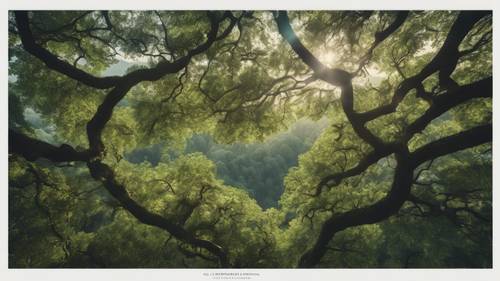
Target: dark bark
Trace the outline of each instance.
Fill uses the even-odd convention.
[[[143,81],[155,81],[170,73],[175,73],[186,67],[193,56],[200,54],[208,50],[217,40],[221,40],[228,36],[238,21],[230,12],[225,12],[222,18],[217,18],[215,13],[207,12],[211,24],[211,28],[207,35],[206,41],[188,52],[187,55],[172,62],[161,62],[153,68],[147,69],[139,69],[121,77],[98,78],[88,74],[59,59],[54,55],[36,43],[29,27],[28,12],[15,12],[16,20],[24,49],[44,62],[48,67],[89,86],[96,88],[113,88],[107,95],[95,114],[87,124],[87,133],[90,149],[84,152],[78,152],[68,145],[57,147],[44,142],[27,137],[13,131],[9,133],[9,152],[19,154],[31,161],[42,157],[56,162],[75,161],[81,161],[86,162],[92,177],[102,183],[112,196],[120,202],[122,206],[142,223],[158,227],[167,231],[174,237],[188,244],[205,249],[217,257],[221,267],[230,267],[226,251],[222,247],[210,241],[196,238],[193,234],[187,231],[180,225],[164,217],[149,211],[130,197],[124,186],[116,181],[113,170],[107,165],[101,162],[105,149],[102,139],[102,132],[107,122],[111,119],[114,108],[125,96],[132,87]],[[229,18],[231,22],[218,37],[220,23]]]
[[[355,112],[353,106],[354,103],[353,98],[352,75],[348,72],[337,68],[332,69],[325,66],[302,44],[291,27],[287,13],[281,10],[276,18],[276,21],[281,34],[300,58],[313,70],[316,77],[334,86],[337,86],[341,88],[341,95],[342,107],[354,130],[360,138],[364,140],[375,148],[384,150],[385,143],[369,131],[365,126],[365,122],[358,117],[358,113]]]
[[[415,134],[421,132],[433,120],[446,112],[452,108],[471,99],[478,98],[492,98],[492,76],[485,78],[467,85],[462,86],[450,92],[438,96],[432,99],[432,103],[428,110],[408,127],[405,131],[405,137],[407,141]]]
[[[109,166],[98,161],[91,161],[88,152],[78,152],[68,145],[63,145],[59,147],[31,138],[11,130],[9,133],[9,153],[13,153],[21,155],[31,162],[39,158],[45,158],[55,162],[80,161],[86,162],[92,177],[97,180],[102,182],[104,186],[114,198],[118,200],[122,206],[141,222],[149,225],[158,227],[167,231],[176,238],[195,247],[200,247],[206,249],[217,257],[222,267],[230,267],[225,251],[219,246],[210,241],[197,238],[181,226],[157,214],[150,212],[130,197],[124,186],[116,181],[114,173]]]
[[[122,83],[116,87],[111,90],[106,96],[104,100],[98,108],[96,112],[92,118],[87,124],[87,134],[89,142],[90,150],[93,157],[100,157],[104,150],[104,145],[101,138],[102,132],[107,122],[111,119],[114,108],[119,101],[125,96],[132,86],[130,83]]]
[[[409,14],[409,11],[398,11],[395,20],[385,29],[375,34],[375,40],[372,46],[376,46],[382,42],[386,39],[398,29],[401,27],[406,20]]]
[[[36,42],[31,30],[27,11],[16,11],[15,15],[18,32],[24,49],[25,50],[45,63],[47,67],[78,81],[88,86],[100,89],[106,89],[125,84],[134,85],[144,81],[155,81],[160,79],[167,74],[178,72],[188,64],[193,56],[203,53],[217,41],[226,38],[231,32],[239,19],[235,18],[230,12],[226,12],[222,18],[218,19],[214,13],[207,13],[211,23],[211,28],[207,35],[207,40],[203,43],[191,50],[184,56],[172,62],[162,61],[152,68],[146,69],[139,69],[121,77],[116,76],[106,77],[96,77],[60,59],[49,51],[38,44]],[[229,25],[223,30],[222,34],[218,36],[219,27],[222,21],[230,19]]]
[[[9,153],[13,153],[21,155],[29,161],[33,161],[39,158],[45,158],[55,162],[87,161],[89,158],[89,151],[78,151],[69,145],[67,144],[63,144],[58,147],[53,145],[27,136],[11,129],[9,129],[8,144]]]
[[[414,151],[410,156],[414,167],[416,167],[421,164],[432,159],[456,152],[465,149],[480,145],[486,143],[491,142],[492,138],[492,124],[488,124],[480,126],[449,136],[439,139],[423,146]]]
[[[25,50],[45,63],[48,68],[55,70],[88,86],[100,89],[110,88],[116,85],[120,78],[116,76],[106,77],[97,77],[77,68],[70,64],[62,60],[38,44],[37,44],[30,28],[28,13],[27,11],[14,11],[18,31],[24,50]]]
[[[317,77],[333,85],[341,87],[350,83],[351,75],[346,71],[339,69],[330,69],[323,64],[303,45],[293,30],[290,24],[287,12],[283,11],[279,11],[276,20],[280,34],[289,44],[302,61],[312,69]]]
[[[340,69],[331,69],[322,64],[300,41],[292,29],[286,12],[281,11],[275,18],[280,33],[303,62],[311,68],[317,77],[334,86],[340,87],[342,108],[357,135],[375,149],[365,157],[355,166],[346,171],[323,178],[316,189],[316,197],[321,193],[322,187],[338,185],[343,178],[358,175],[380,159],[394,153],[397,163],[391,190],[383,199],[369,206],[334,215],[322,224],[321,231],[312,248],[305,252],[300,259],[298,267],[312,267],[318,264],[328,248],[328,244],[336,233],[350,227],[379,222],[397,213],[410,194],[414,169],[426,161],[467,148],[490,142],[492,138],[491,124],[482,126],[430,143],[410,154],[407,147],[407,143],[415,133],[420,132],[433,120],[453,107],[473,98],[492,97],[492,81],[491,77],[460,87],[450,78],[461,56],[458,48],[463,39],[480,19],[490,14],[490,12],[480,11],[461,12],[452,26],[441,48],[432,60],[416,75],[402,81],[393,96],[391,103],[363,113],[354,112],[353,102],[352,74]],[[407,129],[400,139],[392,143],[385,143],[365,127],[366,123],[377,118],[394,112],[407,93],[413,89],[418,89],[418,93],[431,103],[431,107]],[[385,30],[375,35],[375,41],[368,53],[368,57],[376,46],[397,30],[404,22],[408,14],[400,13],[392,24]],[[421,83],[428,77],[439,70],[439,86],[447,92],[434,98],[427,95]],[[361,68],[366,61],[359,64]]]
[[[216,256],[219,260],[221,267],[229,267],[229,264],[226,252],[222,248],[222,247],[210,241],[197,238],[181,226],[171,221],[164,217],[149,211],[132,199],[123,185],[116,181],[113,170],[106,164],[99,162],[88,162],[88,167],[93,178],[102,182],[104,186],[113,197],[118,200],[123,207],[141,222],[145,224],[158,227],[167,231],[174,237],[195,247],[200,247],[207,250]]]
[[[209,13],[211,24],[211,29],[207,35],[207,39],[204,43],[189,51],[187,55],[171,63],[167,62],[161,62],[156,67],[148,69],[142,69],[131,72],[123,77],[118,85],[109,92],[93,117],[87,124],[87,133],[89,140],[90,149],[93,155],[97,157],[104,152],[104,146],[101,139],[102,132],[107,122],[111,119],[114,108],[119,101],[123,99],[130,89],[134,86],[143,81],[155,81],[168,74],[176,73],[188,65],[192,57],[208,50],[216,40],[220,40],[228,36],[236,24],[236,19],[231,18],[230,24],[222,33],[218,38],[217,36],[220,24],[225,18],[230,17],[228,13],[221,19],[217,19],[214,15]]]
[[[400,154],[396,154],[397,165],[391,189],[387,195],[379,201],[371,205],[332,216],[323,223],[319,236],[316,240],[313,247],[301,256],[298,267],[312,267],[318,264],[328,249],[328,244],[335,234],[349,227],[375,223],[385,219],[391,216],[397,212],[405,201],[410,193],[410,189],[413,175],[413,167],[409,161],[407,151]]]
[[[312,267],[318,264],[328,248],[328,244],[336,233],[350,227],[379,222],[397,213],[404,202],[411,198],[411,188],[414,169],[426,161],[492,141],[492,124],[480,126],[427,144],[412,153],[408,151],[407,142],[415,134],[420,132],[433,120],[452,108],[473,98],[490,98],[492,94],[492,77],[486,78],[464,86],[458,85],[450,78],[462,54],[457,48],[475,24],[490,13],[482,11],[461,12],[453,24],[441,48],[434,57],[418,74],[402,81],[393,96],[391,103],[360,114],[354,110],[353,74],[339,68],[328,68],[303,45],[292,29],[286,12],[279,11],[275,18],[280,33],[303,62],[314,71],[314,77],[341,88],[341,101],[343,110],[357,135],[373,147],[373,151],[367,155],[353,168],[324,178],[318,187],[316,195],[320,195],[322,187],[339,184],[342,179],[360,174],[382,158],[395,153],[397,163],[391,189],[384,198],[368,206],[333,215],[324,222],[312,248],[303,254],[298,265],[302,267]],[[177,239],[194,247],[203,248],[215,256],[222,267],[230,267],[226,251],[219,245],[207,240],[197,238],[177,221],[166,218],[147,210],[132,198],[123,184],[118,182],[111,167],[102,162],[105,150],[102,140],[102,133],[107,123],[111,119],[114,108],[132,87],[143,81],[155,81],[168,74],[176,73],[186,67],[193,57],[206,51],[217,41],[226,38],[240,21],[227,11],[220,19],[215,14],[207,12],[211,25],[206,41],[191,50],[184,56],[172,62],[164,61],[149,69],[139,69],[120,77],[96,77],[62,60],[37,43],[30,28],[28,12],[18,11],[15,15],[18,32],[24,49],[45,63],[47,67],[89,86],[100,89],[111,89],[93,117],[87,124],[87,134],[89,141],[89,150],[77,151],[71,146],[64,144],[58,147],[9,130],[9,153],[16,153],[31,161],[42,157],[57,162],[80,161],[86,162],[92,177],[101,182],[109,192],[122,206],[142,223],[164,229]],[[377,118],[394,112],[407,93],[416,88],[422,96],[423,88],[422,83],[426,78],[439,71],[439,85],[445,93],[435,97],[424,95],[431,106],[426,112],[407,128],[401,139],[393,143],[386,143],[365,127],[366,123]],[[369,60],[374,49],[397,30],[406,20],[409,12],[399,12],[395,20],[384,30],[375,34],[375,40],[368,53],[367,60],[361,63],[360,67]],[[229,18],[229,25],[219,34],[220,23]],[[112,28],[109,17],[103,12],[108,28]]]
[[[112,116],[113,109],[120,100],[126,95],[130,88],[142,81],[153,81],[159,79],[166,74],[177,72],[187,66],[192,56],[199,54],[207,50],[217,39],[219,25],[222,20],[217,20],[213,14],[209,14],[210,19],[212,24],[205,43],[190,51],[187,56],[179,59],[173,63],[160,63],[154,69],[141,70],[133,72],[125,76],[122,83],[110,91],[92,119],[87,123],[87,133],[92,154],[95,159],[88,163],[89,169],[93,178],[102,182],[106,189],[120,202],[123,207],[143,223],[161,228],[167,231],[176,238],[195,247],[200,247],[205,249],[213,254],[218,258],[221,267],[229,267],[229,263],[226,252],[219,245],[207,240],[199,239],[179,225],[162,216],[152,213],[136,202],[130,197],[124,186],[116,181],[113,171],[109,166],[101,162],[102,153],[104,153],[104,145],[101,139],[102,131]],[[230,24],[222,34],[224,37],[228,35],[236,23],[232,20]]]
[[[458,49],[459,45],[468,33],[479,20],[491,13],[486,11],[466,11],[460,13],[451,28],[441,48],[432,60],[417,74],[402,81],[394,93],[391,103],[363,113],[358,113],[359,118],[365,122],[375,119],[383,115],[386,115],[394,112],[399,104],[404,98],[408,92],[419,87],[425,79],[437,71],[444,70],[439,74],[440,84],[446,77],[447,83],[450,73],[450,69],[454,70],[460,56]]]

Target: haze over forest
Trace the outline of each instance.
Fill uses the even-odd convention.
[[[10,11],[9,16],[9,268],[492,268],[492,11]]]

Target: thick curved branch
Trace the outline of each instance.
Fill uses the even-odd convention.
[[[396,19],[385,29],[379,32],[376,32],[375,37],[375,41],[373,42],[372,49],[373,49],[381,43],[397,30],[405,22],[409,14],[409,11],[398,11],[396,17]]]
[[[354,109],[354,97],[352,83],[350,80],[349,83],[341,88],[341,101],[343,110],[351,124],[354,130],[359,137],[371,145],[374,149],[379,150],[387,150],[388,148],[384,141],[374,134],[367,128],[365,127],[365,123],[366,123]]]
[[[327,67],[320,62],[300,41],[291,27],[288,16],[286,11],[280,11],[275,19],[277,23],[279,31],[282,36],[290,45],[295,52],[314,72],[315,76],[330,84],[341,88],[341,100],[343,109],[353,128],[359,137],[371,145],[376,149],[385,149],[383,141],[373,134],[365,127],[365,123],[362,119],[358,118],[358,113],[354,111],[353,91],[352,82],[352,75],[348,72],[344,70],[335,68],[333,69]]]
[[[176,238],[193,246],[204,248],[216,256],[219,260],[222,267],[229,267],[229,263],[226,252],[222,248],[222,247],[210,241],[197,238],[181,226],[171,221],[164,217],[149,211],[132,199],[123,185],[116,181],[116,180],[113,170],[107,165],[98,161],[93,162],[88,162],[88,167],[93,178],[102,182],[104,186],[113,197],[119,201],[124,208],[141,222],[148,225],[159,227],[167,231]]]
[[[146,69],[138,69],[122,77],[115,76],[107,77],[96,77],[60,59],[55,55],[38,44],[36,42],[29,26],[29,21],[28,12],[24,11],[16,11],[15,16],[18,30],[24,49],[28,52],[44,62],[49,68],[57,71],[88,86],[100,89],[112,88],[120,83],[129,83],[136,84],[143,81],[155,81],[170,73],[174,73],[179,71],[187,65],[192,57],[204,52],[216,41],[223,39],[229,35],[239,20],[229,12],[224,13],[223,17],[219,19],[214,13],[207,13],[211,23],[211,28],[207,35],[207,40],[195,48],[188,51],[187,55],[173,62],[162,61],[152,68]],[[230,19],[230,23],[222,32],[218,37],[219,26],[221,22],[228,18]]]
[[[304,46],[296,35],[292,28],[286,11],[279,11],[275,19],[278,25],[278,29],[283,38],[287,41],[295,52],[303,62],[307,65],[315,72],[320,73],[326,70],[328,68],[323,64]]]
[[[112,196],[120,202],[122,206],[141,222],[149,225],[158,227],[165,230],[178,239],[194,246],[204,248],[216,256],[219,260],[222,267],[229,267],[229,263],[227,259],[227,255],[221,247],[210,241],[197,238],[179,225],[159,215],[149,211],[131,198],[124,186],[116,181],[114,173],[109,166],[98,161],[92,161],[89,157],[89,152],[78,152],[68,145],[64,144],[59,147],[31,138],[11,130],[9,133],[9,153],[15,153],[21,155],[31,162],[39,158],[45,158],[54,162],[83,161],[87,163],[90,173],[93,178],[102,182],[104,186]]]
[[[301,42],[291,27],[289,19],[286,11],[279,11],[275,19],[278,26],[278,29],[283,38],[287,41],[294,51],[304,63],[310,67],[319,78],[333,85],[341,87],[350,83],[351,75],[346,71],[339,69],[331,69],[327,67],[316,58]]]
[[[323,225],[320,234],[314,246],[302,256],[299,262],[299,267],[312,267],[319,263],[320,260],[328,249],[328,244],[335,234],[349,227],[379,222],[395,214],[401,207],[405,200],[408,200],[412,183],[413,171],[418,165],[426,161],[463,149],[491,141],[491,124],[484,127],[479,127],[432,143],[408,156],[409,155],[400,156],[396,153],[397,163],[396,172],[391,190],[385,198],[372,205],[360,209],[356,209],[330,218]],[[455,211],[462,211],[460,208]]]
[[[397,106],[407,92],[419,85],[421,81],[427,77],[424,73],[417,77],[412,77],[404,81],[394,96],[393,102],[389,105],[380,107],[371,111],[363,113],[354,112],[354,97],[352,83],[352,75],[344,70],[338,69],[331,69],[322,64],[300,41],[291,27],[287,13],[284,11],[279,11],[276,20],[280,33],[290,45],[295,52],[314,72],[317,77],[332,85],[341,87],[341,100],[343,109],[354,130],[359,137],[371,145],[375,150],[382,151],[393,149],[391,145],[386,144],[378,137],[365,127],[366,123],[384,114],[394,112]],[[408,12],[399,12],[394,22],[386,29],[376,34],[374,43],[372,47],[374,48],[398,29],[404,22],[408,16]],[[480,19],[480,16],[473,19],[463,16],[463,21],[467,21],[469,24],[468,28],[472,28],[474,22]],[[456,35],[464,33],[462,29],[462,32],[458,31],[449,36],[456,40]],[[463,22],[459,21],[455,29],[463,28]],[[443,48],[448,48],[453,43],[449,42],[444,44]],[[435,62],[436,58],[430,64],[440,65]],[[447,41],[454,41],[450,39]]]
[[[58,147],[53,145],[27,136],[11,129],[9,129],[9,140],[8,147],[9,153],[14,153],[22,156],[28,160],[33,161],[39,158],[45,158],[55,162],[85,161],[89,159],[89,151],[78,151],[69,145],[63,144]]]
[[[486,143],[491,142],[492,140],[492,124],[486,124],[446,137],[440,139],[425,145],[419,148],[410,154],[414,168],[427,161],[452,153]]]
[[[429,160],[461,150],[479,145],[491,141],[492,137],[492,127],[489,123],[488,125],[480,126],[458,134],[438,140],[427,145],[408,155],[407,153],[396,154],[397,165],[393,182],[392,187],[386,197],[372,205],[362,208],[349,211],[338,215],[334,215],[323,224],[320,234],[314,246],[302,256],[299,262],[299,267],[312,267],[316,265],[324,255],[328,248],[328,244],[335,234],[349,227],[379,222],[393,215],[398,212],[404,202],[410,198],[410,190],[413,180],[413,171],[419,165]],[[464,210],[458,209],[455,211],[462,211]]]
[[[295,52],[315,73],[317,77],[332,85],[341,87],[341,99],[343,110],[358,136],[374,147],[374,151],[353,168],[342,173],[327,177],[320,182],[316,194],[321,193],[321,187],[331,182],[336,185],[342,178],[359,174],[382,157],[395,153],[397,162],[396,172],[391,190],[385,198],[370,206],[346,212],[332,217],[323,224],[320,234],[314,246],[302,256],[299,263],[299,267],[311,267],[317,264],[326,252],[328,243],[337,232],[349,227],[378,222],[396,213],[405,201],[410,193],[413,171],[419,164],[431,159],[465,148],[484,143],[487,139],[491,140],[491,124],[489,134],[483,130],[476,130],[450,137],[428,145],[414,153],[410,159],[407,149],[402,149],[398,143],[386,144],[364,127],[366,123],[383,115],[394,112],[399,104],[410,90],[417,88],[421,89],[422,82],[433,73],[439,70],[439,81],[441,87],[455,93],[461,92],[455,96],[446,96],[436,99],[436,105],[414,125],[413,132],[454,106],[476,96],[484,94],[473,91],[459,97],[466,90],[475,90],[478,85],[488,87],[488,80],[476,84],[465,86],[459,90],[455,91],[457,85],[449,77],[455,68],[460,57],[458,46],[477,22],[489,12],[464,12],[460,13],[447,36],[443,45],[436,55],[418,74],[403,81],[396,91],[390,104],[362,113],[354,112],[353,102],[352,75],[340,69],[329,69],[318,60],[298,39],[291,26],[286,12],[279,12],[275,18],[280,33],[290,45]],[[375,47],[378,40],[383,40],[395,31],[406,20],[407,14],[401,13],[393,24],[375,39]],[[471,141],[466,138],[477,137]]]
[[[431,105],[427,111],[410,125],[408,127],[405,132],[405,139],[408,140],[415,134],[420,132],[433,120],[446,112],[452,108],[466,101],[477,98],[491,98],[493,90],[492,87],[493,83],[491,76],[467,85],[461,86],[455,90],[438,96],[432,99]]]
[[[199,239],[179,225],[159,215],[149,211],[131,198],[123,185],[117,182],[113,170],[101,161],[105,148],[101,138],[102,132],[107,122],[111,119],[114,108],[133,86],[143,81],[155,81],[170,73],[175,73],[186,67],[192,57],[206,51],[216,41],[227,37],[236,24],[237,20],[226,12],[222,18],[217,18],[216,14],[207,12],[211,24],[211,28],[204,43],[189,51],[187,55],[171,63],[167,62],[160,62],[156,67],[148,69],[139,69],[119,78],[118,82],[111,84],[115,87],[109,92],[93,117],[87,124],[87,132],[90,149],[82,155],[67,145],[57,147],[13,133],[11,143],[16,143],[9,150],[27,157],[28,160],[33,160],[39,157],[43,157],[56,161],[69,161],[80,160],[85,161],[93,178],[102,182],[104,186],[114,198],[118,200],[126,210],[143,223],[161,228],[167,231],[174,237],[195,247],[200,247],[206,249],[217,257],[222,267],[228,267],[229,265],[226,252],[219,246],[210,241]],[[50,67],[77,80],[83,79],[93,86],[108,88],[109,85],[94,84],[95,81],[86,76],[84,72],[78,71],[59,60],[49,52],[36,44],[29,29],[28,17],[26,12],[21,12],[16,15],[21,25],[24,24],[24,30],[29,36],[25,37],[24,47],[47,60],[46,64]],[[219,25],[225,18],[230,18],[231,22],[227,28],[218,37]]]
[[[196,238],[194,235],[187,231],[180,225],[175,223],[164,217],[149,211],[131,198],[123,185],[117,182],[113,170],[107,165],[101,162],[102,153],[104,153],[104,145],[101,138],[102,132],[106,124],[112,116],[113,110],[117,103],[126,95],[130,88],[142,81],[154,81],[169,73],[175,73],[187,66],[193,56],[201,53],[205,51],[216,41],[228,36],[236,23],[233,19],[230,24],[223,32],[221,37],[217,37],[219,26],[222,20],[230,16],[226,14],[221,20],[216,18],[215,14],[208,13],[211,23],[211,28],[204,43],[193,49],[185,56],[172,63],[164,62],[160,63],[154,68],[134,71],[123,77],[123,82],[110,91],[92,119],[87,123],[87,133],[89,140],[90,150],[93,158],[87,164],[93,178],[102,182],[105,187],[115,199],[117,199],[126,210],[143,223],[161,228],[167,231],[174,237],[195,247],[202,247],[218,257],[221,267],[229,267],[229,263],[226,252],[218,245],[210,241]]]
[[[219,24],[229,16],[226,12],[224,17],[218,20],[214,13],[208,13],[211,24],[211,28],[207,35],[206,41],[195,48],[189,51],[187,55],[173,62],[168,62],[164,61],[159,63],[156,67],[148,69],[140,69],[132,72],[124,76],[118,85],[108,93],[106,97],[91,120],[87,123],[87,133],[89,140],[90,149],[94,157],[98,156],[104,152],[104,146],[101,139],[102,132],[107,122],[111,119],[113,110],[120,100],[124,98],[128,91],[134,86],[143,81],[155,81],[168,74],[176,73],[188,65],[192,57],[208,50],[217,40],[221,40],[229,35],[236,24],[236,19],[231,18],[230,24],[222,33],[218,38]]]
[[[492,77],[488,77],[481,80],[462,86],[455,90],[438,96],[432,100],[432,105],[426,112],[407,128],[403,138],[407,141],[415,134],[421,131],[433,120],[457,105],[474,98],[487,98],[492,96]],[[323,187],[331,187],[339,184],[342,179],[358,175],[364,171],[370,166],[379,160],[391,154],[392,150],[374,150],[363,158],[355,167],[339,173],[324,177],[318,185],[316,189],[316,196],[320,194]]]
[[[479,145],[484,143],[491,142],[492,138],[492,124],[480,126],[448,137],[437,140],[422,147],[410,154],[396,154],[397,165],[391,190],[385,198],[370,206],[354,210],[334,216],[327,220],[323,225],[320,234],[314,246],[302,256],[298,266],[303,267],[311,267],[317,264],[326,252],[329,241],[333,238],[334,234],[349,227],[378,222],[396,213],[410,196],[410,190],[413,180],[413,173],[414,169],[424,162],[461,150]],[[363,169],[357,166],[346,173],[353,173]],[[376,158],[374,152],[372,162]],[[366,163],[370,162],[365,158]]]
[[[60,59],[49,51],[36,43],[29,25],[28,11],[14,11],[18,31],[23,47],[25,50],[45,63],[47,67],[78,81],[88,86],[100,89],[110,88],[116,85],[120,78],[118,76],[102,77],[97,77],[77,68],[71,64]]]
[[[394,93],[391,103],[363,113],[358,113],[359,117],[364,123],[382,116],[395,112],[396,108],[406,95],[411,90],[419,87],[425,79],[434,73],[439,71],[440,86],[444,88],[452,88],[457,85],[450,85],[450,78],[449,77],[455,68],[460,57],[458,48],[464,38],[479,20],[491,12],[486,11],[462,11],[458,16],[451,28],[441,48],[432,60],[417,74],[402,81]]]
[[[107,122],[111,119],[114,108],[118,103],[127,93],[131,89],[133,85],[130,81],[129,83],[122,83],[109,92],[106,96],[104,100],[98,108],[92,119],[88,122],[86,127],[90,150],[93,157],[99,157],[104,151],[104,145],[101,138],[102,132]]]
[[[100,161],[105,148],[101,138],[103,129],[112,116],[113,110],[117,103],[126,95],[130,88],[142,81],[153,81],[159,79],[166,74],[176,72],[187,66],[192,56],[205,51],[216,41],[220,21],[216,19],[213,14],[209,14],[212,25],[206,42],[191,51],[184,57],[179,59],[173,63],[162,62],[152,69],[139,70],[124,76],[124,82],[120,84],[111,91],[110,91],[92,119],[87,123],[87,133],[89,140],[90,150],[94,159],[88,162],[88,167],[93,178],[101,181],[112,196],[120,202],[122,206],[141,222],[150,225],[161,228],[169,232],[172,236],[193,246],[204,248],[216,256],[219,260],[222,267],[228,267],[229,265],[226,252],[219,246],[210,241],[197,238],[181,226],[157,214],[151,212],[133,200],[129,195],[124,186],[116,181],[113,170],[107,165]],[[222,35],[227,36],[230,32],[225,31]],[[234,24],[227,29],[231,30],[234,26]]]
[[[385,197],[377,202],[371,205],[332,216],[323,223],[320,234],[312,248],[301,256],[298,267],[313,267],[317,265],[328,249],[328,244],[336,233],[350,227],[375,223],[383,220],[397,213],[407,198],[410,193],[410,189],[413,175],[413,168],[409,160],[407,153],[396,154],[396,158],[397,164],[391,189]]]

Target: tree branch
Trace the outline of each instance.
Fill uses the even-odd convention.
[[[409,91],[418,87],[428,77],[437,71],[440,71],[439,75],[440,85],[444,88],[449,88],[449,75],[453,72],[460,57],[458,49],[459,45],[468,33],[481,18],[489,14],[487,11],[462,11],[459,15],[452,26],[441,48],[432,60],[417,74],[402,81],[394,93],[391,103],[363,113],[358,113],[359,117],[364,123],[377,118],[394,112],[399,104]]]
[[[349,72],[337,68],[331,69],[322,64],[300,41],[291,27],[286,11],[280,11],[275,19],[277,23],[279,31],[282,36],[290,45],[295,52],[314,72],[315,76],[330,84],[341,88],[341,100],[343,109],[353,128],[357,135],[376,149],[385,150],[386,148],[384,142],[368,130],[365,126],[366,120],[362,119],[358,113],[354,111],[354,103],[352,81],[352,76]]]
[[[29,19],[27,11],[14,11],[18,32],[24,49],[28,52],[42,61],[47,65],[47,67],[78,81],[88,86],[100,89],[110,88],[116,85],[120,79],[118,76],[102,77],[97,77],[77,68],[70,64],[60,59],[46,49],[36,43],[35,39],[29,26]]]
[[[384,198],[371,205],[356,209],[332,216],[324,222],[321,228],[320,234],[313,247],[304,253],[301,257],[298,266],[301,267],[312,267],[317,265],[328,249],[328,243],[336,233],[350,227],[379,222],[389,217],[398,212],[410,193],[410,189],[413,175],[413,168],[408,158],[408,152],[403,152],[396,154],[396,158],[397,164],[391,189]]]
[[[228,27],[224,30],[221,36],[217,37],[220,23],[229,15],[227,15],[221,19],[217,19],[214,13],[208,13],[211,23],[211,28],[207,35],[207,39],[204,43],[189,51],[187,55],[173,62],[161,61],[156,67],[148,69],[140,69],[123,76],[119,84],[109,92],[93,117],[87,124],[87,133],[89,140],[90,150],[94,157],[99,157],[104,151],[104,146],[101,139],[102,131],[107,123],[111,118],[114,108],[119,101],[124,98],[128,91],[137,84],[143,81],[155,81],[168,74],[175,73],[186,67],[190,61],[192,57],[206,51],[216,40],[220,40],[229,35],[237,21],[232,20]]]
[[[431,105],[425,113],[406,128],[404,135],[406,140],[409,140],[415,134],[422,131],[430,122],[452,108],[468,100],[476,98],[492,98],[492,76],[480,80],[467,85],[461,86],[453,91],[442,94],[434,98],[432,98]]]
[[[66,143],[58,147],[53,145],[27,136],[11,129],[9,129],[9,143],[8,145],[9,153],[14,153],[22,156],[28,160],[33,161],[39,158],[45,158],[55,162],[85,161],[89,159],[89,151],[78,151]]]
[[[104,186],[113,197],[119,201],[124,208],[141,222],[145,224],[161,228],[167,231],[178,240],[185,242],[196,247],[200,247],[205,249],[217,256],[222,267],[229,267],[229,263],[226,252],[222,248],[222,247],[210,241],[197,238],[181,226],[164,217],[149,211],[132,199],[123,185],[117,182],[113,171],[108,165],[95,160],[94,162],[88,162],[87,165],[93,178],[102,182]]]
[[[398,11],[396,17],[396,19],[385,29],[381,31],[375,33],[375,39],[371,46],[367,52],[362,58],[357,70],[353,74],[355,77],[371,59],[373,55],[373,52],[378,45],[380,44],[404,24],[409,14],[409,11]]]
[[[446,137],[440,139],[425,145],[419,148],[410,154],[414,168],[421,164],[432,159],[437,158],[452,153],[465,149],[480,145],[481,144],[487,143],[492,141],[492,124],[486,124]]]
[[[288,43],[303,62],[310,67],[319,78],[333,85],[341,87],[350,83],[351,75],[346,71],[339,69],[330,69],[323,64],[303,45],[291,27],[288,16],[286,11],[279,11],[275,17],[279,32]]]
[[[324,177],[317,186],[315,196],[318,196],[322,192],[322,188],[326,187],[330,188],[339,185],[343,179],[361,174],[363,172],[378,161],[383,158],[388,156],[393,153],[391,150],[374,150],[368,154],[362,159],[358,162],[356,166],[345,171]]]

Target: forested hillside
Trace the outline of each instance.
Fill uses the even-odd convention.
[[[278,201],[283,191],[283,180],[289,169],[298,165],[298,156],[308,150],[327,124],[326,119],[317,122],[306,120],[301,120],[293,125],[289,131],[269,137],[261,142],[253,143],[217,144],[211,136],[206,134],[200,135],[195,135],[188,139],[184,151],[171,151],[164,154],[165,146],[157,145],[148,148],[136,150],[127,155],[127,159],[133,163],[149,162],[154,166],[161,162],[161,155],[167,155],[171,158],[175,158],[182,154],[188,154],[198,152],[203,153],[207,158],[215,163],[217,172],[217,177],[223,180],[226,184],[243,189],[249,192],[250,196],[256,199],[258,204],[263,208],[278,207]]]
[[[492,268],[492,11],[10,11],[9,16],[9,133],[8,137],[9,209],[9,267],[17,268],[374,268]]]

